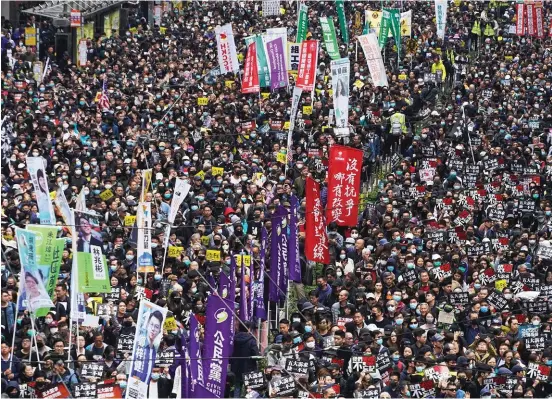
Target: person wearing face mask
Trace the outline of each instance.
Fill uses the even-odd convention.
[[[250,331],[250,325],[247,321],[239,324],[238,332],[235,334],[234,341],[234,350],[232,355],[236,359],[230,359],[230,363],[231,369],[236,378],[234,397],[241,397],[241,387],[243,383],[243,374],[250,372],[257,371],[257,361],[251,357],[259,356],[258,343]]]
[[[173,384],[173,380],[167,374],[165,370],[160,367],[153,367],[151,374],[151,379],[148,386],[148,397],[155,398],[164,398],[169,397],[172,391]]]

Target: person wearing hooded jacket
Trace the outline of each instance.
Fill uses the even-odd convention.
[[[257,361],[251,357],[259,356],[259,351],[257,343],[254,337],[249,330],[248,322],[242,323],[240,323],[239,330],[234,337],[234,349],[231,360],[230,358],[231,371],[235,374],[236,378],[234,397],[240,397],[241,387],[243,383],[243,374],[257,370]]]

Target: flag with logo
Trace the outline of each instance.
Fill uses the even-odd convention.
[[[170,210],[168,216],[168,220],[170,224],[174,223],[174,221],[181,204],[187,196],[192,186],[183,179],[176,179],[174,189],[174,194],[172,198]]]
[[[323,37],[326,49],[332,60],[335,60],[341,58],[340,56],[333,19],[325,17],[320,17],[320,22],[322,30]]]
[[[297,221],[298,217],[299,199],[293,194],[290,199],[290,212],[289,235],[288,243],[289,269],[289,280],[299,283],[301,282],[301,270],[299,249]]]
[[[435,13],[436,17],[437,37],[444,41],[447,18],[447,0],[435,0]]]
[[[188,347],[189,351],[189,369],[190,373],[189,378],[193,383],[189,384],[190,396],[185,396],[194,398],[199,397],[195,392],[197,386],[203,386],[204,384],[203,363],[201,355],[200,337],[201,333],[200,326],[195,314],[191,313],[189,320],[189,343]]]
[[[48,186],[48,176],[45,170],[45,160],[41,157],[27,157],[27,167],[33,186],[35,193],[38,206],[40,223],[47,225],[56,225],[56,219],[52,203]]]
[[[370,33],[358,37],[359,42],[363,50],[374,86],[381,86],[383,87],[388,86],[388,82],[386,73],[377,38],[375,33]]]
[[[309,92],[314,89],[318,56],[318,41],[314,40],[306,40],[301,43],[301,47],[297,79],[296,82],[296,87]]]
[[[365,13],[366,26],[369,26],[375,33],[379,37],[382,20],[382,11],[366,10]],[[412,10],[400,13],[400,28],[401,36],[411,36],[412,18]],[[364,28],[363,35],[369,33],[369,29]],[[388,37],[392,37],[392,33],[390,29],[388,31]]]
[[[270,67],[270,75],[271,89],[274,90],[288,86],[288,77],[285,59],[284,45],[281,37],[278,37],[273,40],[267,42],[266,46]]]
[[[258,93],[260,89],[258,67],[257,63],[256,48],[256,43],[252,41],[248,46],[247,54],[244,67],[244,73],[242,83],[242,87],[241,91],[246,94],[253,93]]]
[[[348,26],[345,13],[344,5],[344,1],[342,0],[336,0],[335,2],[336,4],[336,8],[340,27],[341,35],[343,42],[347,44],[349,43]]]
[[[264,302],[264,281],[266,250],[267,231],[265,227],[262,227],[261,232],[261,237],[260,258],[259,260],[260,264],[260,268],[258,278],[254,279],[253,287],[252,291],[254,296],[254,310],[253,314],[256,319],[265,320],[267,315]]]
[[[281,288],[281,281],[283,280],[284,270],[287,266],[287,240],[284,240],[287,224],[285,220],[287,217],[287,212],[283,206],[278,206],[272,217],[271,250],[270,280],[269,281],[269,300],[273,302],[279,302],[282,293],[279,292]],[[283,295],[285,296],[286,292],[284,291]]]
[[[288,165],[292,160],[292,136],[295,125],[296,117],[300,100],[301,95],[303,90],[295,85],[293,92],[292,99],[292,104],[290,118],[290,124],[288,132],[287,141],[287,159]]]
[[[219,66],[221,74],[225,74],[229,72],[239,72],[239,66],[233,32],[231,23],[221,26],[217,26],[215,29],[215,33],[217,44]]]
[[[333,97],[333,103],[335,118],[335,126],[334,131],[338,137],[348,136],[349,134],[348,112],[349,108],[349,87],[350,63],[348,58],[343,58],[338,60],[332,60],[330,64],[331,70]]]
[[[153,264],[153,260],[151,242],[151,231],[152,227],[151,210],[151,202],[140,202],[138,205],[137,217],[136,219],[138,232],[137,253],[137,273],[154,273],[155,269]]]
[[[305,248],[305,253],[306,259],[314,262],[326,264],[330,262],[329,249],[329,241],[326,229],[326,222],[320,196],[320,184],[310,177],[306,177],[306,207],[309,211],[306,215]]]
[[[308,6],[302,3],[299,7],[299,11],[297,27],[297,31],[296,42],[300,43],[306,39],[307,32],[308,28]]]
[[[254,42],[255,44],[255,50],[257,61],[257,67],[260,87],[270,87],[270,70],[264,46],[264,42],[263,37],[259,35],[250,36],[245,39],[246,46],[248,46]]]

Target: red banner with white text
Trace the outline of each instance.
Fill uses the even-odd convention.
[[[518,4],[517,3],[516,24],[516,35],[519,36],[523,36],[525,27],[524,24],[525,20],[524,13],[524,6],[526,6],[522,3]]]
[[[260,90],[259,78],[257,62],[256,48],[256,44],[257,43],[253,42],[249,44],[246,58],[244,68],[244,72],[242,84],[242,93],[258,93]]]
[[[329,249],[329,242],[326,230],[326,224],[320,196],[320,184],[310,177],[306,178],[306,207],[307,211],[306,215],[305,238],[305,254],[307,259],[316,262],[326,264],[330,262]]]
[[[359,190],[360,190],[360,175],[362,167],[363,151],[349,147],[337,145],[333,145],[330,149],[329,160],[328,183],[328,200],[326,212],[326,218],[328,223],[334,221],[341,226],[356,226],[358,222]]]
[[[300,88],[305,91],[312,91],[314,87],[316,73],[318,54],[318,41],[314,40],[306,40],[301,43],[300,52],[297,80],[296,81],[296,87]]]

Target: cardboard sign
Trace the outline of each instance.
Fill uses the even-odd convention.
[[[291,373],[303,375],[308,375],[309,366],[309,362],[307,361],[302,361],[289,358],[287,358],[285,364],[285,369]]]
[[[285,164],[287,163],[287,155],[282,153],[278,153],[276,157],[277,162],[279,162]]]
[[[164,323],[164,329],[168,331],[169,332],[177,329],[178,328],[175,317],[173,316],[169,317],[167,317]]]
[[[200,239],[203,246],[209,246],[209,242],[210,242],[209,236],[201,236],[201,238]]]
[[[202,179],[200,180],[204,180],[205,176],[205,171],[202,170],[198,172],[198,174],[197,172],[195,176],[198,176]]]
[[[81,383],[77,384],[74,385],[74,398],[86,398],[97,397],[96,392],[97,388],[96,383],[92,383],[86,382],[85,383]]]
[[[158,367],[172,367],[175,361],[175,350],[173,349],[168,349],[170,350],[165,350],[158,353],[155,360],[155,366]]]
[[[248,388],[253,389],[257,389],[261,388],[265,386],[265,381],[264,374],[262,371],[254,372],[251,372],[243,374],[244,382],[245,387]]]
[[[199,97],[197,100],[197,104],[200,106],[204,106],[208,105],[209,101],[208,97]]]
[[[121,288],[119,287],[111,287],[111,293],[108,293],[104,294],[105,299],[108,301],[118,301],[120,300],[121,292]]]
[[[224,173],[224,168],[222,167],[213,167],[212,166],[211,171],[212,176],[218,176],[218,175],[222,176]]]
[[[119,358],[122,358],[124,353],[132,352],[133,349],[134,339],[135,338],[133,334],[120,334],[118,338],[117,347],[117,354]]]
[[[124,219],[124,226],[131,227],[135,224],[136,220],[136,216],[134,215],[126,215]]]
[[[251,256],[249,255],[235,255],[236,260],[236,264],[237,266],[241,266],[242,258],[245,266],[250,267],[251,265]]]
[[[230,80],[226,80],[225,82],[225,86],[226,88],[230,88],[231,89],[235,83],[235,82]]]
[[[296,387],[295,380],[294,376],[288,375],[280,378],[276,380],[272,380],[270,383],[272,395],[276,397],[280,397],[287,396],[291,394],[295,391]]]
[[[311,115],[313,110],[312,106],[303,106],[303,112],[301,112],[305,115]]]
[[[183,247],[175,246],[169,246],[168,251],[168,257],[172,258],[176,258],[180,256],[180,255],[184,250],[184,248]]]
[[[106,201],[110,199],[114,196],[113,192],[109,189],[107,189],[100,193],[99,196],[102,199],[100,200]]]
[[[81,376],[84,377],[101,378],[103,374],[103,364],[97,363],[88,362],[83,364],[82,369]]]
[[[206,253],[206,259],[207,261],[216,262],[220,262],[221,260],[221,251],[219,250],[207,250]]]

